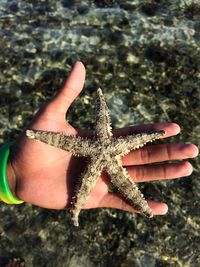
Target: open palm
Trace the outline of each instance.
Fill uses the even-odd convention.
[[[85,160],[82,158],[75,158],[70,153],[35,140],[30,140],[22,133],[12,150],[11,155],[11,165],[14,172],[17,186],[15,192],[18,197],[25,201],[42,207],[56,209],[62,209],[70,206],[71,198],[74,193],[74,188],[78,178],[85,167]],[[155,179],[171,179],[191,174],[192,170],[191,164],[187,162],[173,163],[167,163],[155,165],[146,165],[149,163],[153,163],[171,160],[190,158],[195,157],[198,152],[197,147],[193,145],[166,144],[148,146],[131,152],[122,159],[124,165],[135,182],[145,182]],[[39,130],[62,132],[69,135],[91,136],[91,131],[79,131],[73,128],[65,119],[67,110],[81,91],[83,87],[85,79],[85,68],[81,62],[77,62],[63,87],[59,91],[52,99],[41,108],[32,121],[28,128]],[[102,174],[85,205],[85,208],[110,207],[132,211],[134,209],[119,196],[113,193],[108,192],[109,178]],[[159,123],[157,124],[142,125],[115,130],[114,135],[119,136],[141,132],[146,132],[154,130],[165,130],[164,138],[175,135],[180,132],[180,128],[177,124],[171,123]],[[152,209],[154,215],[164,214],[168,211],[166,204],[153,201],[149,201],[149,204]]]

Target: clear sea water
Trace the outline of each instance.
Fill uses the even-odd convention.
[[[113,127],[123,127],[127,125],[166,121],[172,121],[181,124],[182,131],[180,135],[167,141],[193,143],[199,145],[200,133],[200,6],[197,1],[170,0],[166,1],[116,1],[112,0],[94,1],[47,0],[43,1],[23,0],[18,1],[0,0],[0,143],[16,138],[20,131],[25,127],[39,107],[56,92],[69,73],[75,60],[83,60],[87,70],[87,77],[84,90],[71,109],[68,118],[76,128],[92,128],[94,123],[95,97],[97,87],[103,89],[110,111]],[[192,161],[194,168],[193,176],[173,181],[159,182],[141,185],[145,195],[167,202],[170,206],[168,215],[151,220],[116,210],[104,210],[84,211],[81,216],[81,228],[75,229],[70,224],[70,215],[64,211],[47,210],[27,204],[17,207],[0,205],[0,256],[10,253],[23,257],[28,266],[82,266],[111,266],[130,267],[187,266],[195,267],[200,265],[199,251],[199,198],[200,194],[199,171],[200,165],[198,159]]]

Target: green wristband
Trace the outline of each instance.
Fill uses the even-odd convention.
[[[0,200],[8,204],[20,204],[24,202],[20,200],[15,197],[12,193],[9,187],[6,175],[6,171],[7,163],[10,152],[10,146],[14,143],[12,142],[4,144],[3,145],[0,149]]]

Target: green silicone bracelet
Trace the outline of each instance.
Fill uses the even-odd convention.
[[[20,200],[15,197],[12,193],[9,187],[6,175],[6,171],[7,163],[10,152],[10,147],[13,143],[14,142],[10,142],[3,145],[0,149],[0,199],[4,202],[8,204],[20,204],[24,202]]]

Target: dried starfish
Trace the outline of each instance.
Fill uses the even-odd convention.
[[[144,215],[148,217],[153,217],[152,212],[147,202],[138,188],[126,171],[126,169],[122,167],[121,157],[128,153],[131,150],[139,148],[143,146],[148,142],[151,142],[161,137],[164,133],[164,131],[157,131],[149,133],[143,133],[116,138],[112,136],[112,129],[110,125],[110,119],[108,109],[102,93],[101,88],[96,91],[98,96],[97,103],[95,134],[92,139],[88,139],[77,136],[68,136],[61,133],[32,130],[27,130],[26,133],[27,137],[39,140],[50,145],[60,148],[69,152],[76,156],[87,157],[90,161],[85,171],[82,176],[81,184],[78,189],[73,199],[71,211],[74,225],[78,226],[78,216],[86,201],[98,178],[103,170],[110,176],[111,182],[125,198],[127,202]]]

